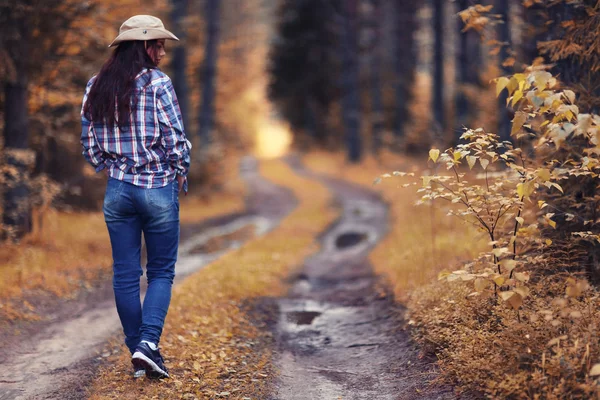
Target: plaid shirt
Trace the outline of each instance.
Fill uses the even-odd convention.
[[[183,121],[174,89],[170,78],[158,69],[143,69],[136,78],[137,103],[131,112],[129,125],[119,128],[116,123],[112,130],[104,121],[89,121],[81,111],[82,125],[81,143],[83,147],[83,154],[86,159],[98,172],[107,168],[110,177],[146,188],[157,188],[165,186],[174,180],[176,175],[187,177],[190,161],[191,143],[187,140],[184,132]],[[96,77],[94,77],[88,82],[83,100],[85,103]],[[187,178],[183,189],[187,192]]]

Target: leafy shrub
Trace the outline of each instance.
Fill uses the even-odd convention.
[[[534,66],[525,73],[496,79],[497,94],[507,89],[509,102],[516,110],[511,134],[520,146],[498,141],[497,136],[482,129],[467,129],[462,137],[465,142],[443,152],[433,148],[428,155],[436,172],[421,177],[421,203],[449,204],[448,214],[474,225],[489,238],[490,250],[456,271],[440,273],[438,281],[414,293],[410,302],[411,323],[423,343],[432,344],[448,377],[455,378],[467,387],[483,391],[492,398],[535,399],[589,398],[598,393],[600,347],[597,338],[600,318],[595,311],[600,304],[598,290],[590,286],[576,259],[568,258],[586,243],[597,247],[600,237],[596,218],[600,144],[600,115],[581,113],[575,103],[575,92],[561,89],[557,80],[541,66]],[[382,178],[409,175],[397,171]],[[447,171],[437,172],[444,164]]]

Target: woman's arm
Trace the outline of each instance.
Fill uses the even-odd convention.
[[[99,146],[94,132],[93,125],[85,116],[84,108],[91,86],[92,81],[86,86],[86,91],[83,100],[81,113],[82,131],[80,141],[82,145],[83,149],[82,153],[86,160],[95,168],[96,172],[102,171],[106,166],[105,162],[106,160],[106,154]]]
[[[184,130],[183,121],[175,92],[171,81],[167,80],[157,91],[157,113],[162,135],[162,144],[166,151],[169,163],[175,170],[178,176],[178,181],[184,181],[180,184],[187,193],[187,182],[186,178],[189,171],[191,143],[187,139]]]

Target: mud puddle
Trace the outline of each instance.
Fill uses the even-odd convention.
[[[20,343],[10,348],[0,364],[0,400],[27,399],[80,399],[86,397],[86,387],[93,377],[103,358],[111,354],[99,354],[109,340],[121,330],[109,280],[104,287],[87,304],[70,304],[73,313],[63,310],[49,316],[51,322],[46,324],[43,330],[31,336],[23,337]],[[246,213],[219,218],[196,226],[182,226],[182,238],[176,270],[177,275],[175,285],[187,276],[254,237],[262,235],[276,227],[280,220],[295,207],[296,202],[290,192],[267,181],[258,174],[256,159],[245,158],[240,165],[241,175],[249,187]]]
[[[296,400],[455,399],[451,389],[428,384],[437,376],[432,366],[419,360],[417,350],[402,325],[403,310],[395,303],[390,292],[374,274],[367,258],[370,250],[386,234],[388,217],[387,207],[377,195],[362,188],[339,181],[316,176],[305,171],[296,159],[289,162],[299,171],[303,171],[312,178],[319,178],[332,190],[342,211],[342,217],[321,237],[322,251],[307,260],[295,279],[287,298],[276,299],[279,316],[274,328],[277,345],[276,366],[280,373],[274,385],[272,400]]]

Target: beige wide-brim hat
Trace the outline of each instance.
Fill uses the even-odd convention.
[[[108,47],[112,47],[117,45],[122,42],[138,40],[142,41],[162,39],[179,40],[172,32],[166,30],[161,20],[156,17],[148,15],[136,15],[125,21],[120,27],[119,34]]]

